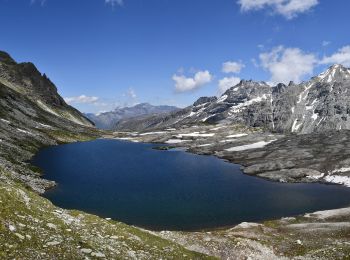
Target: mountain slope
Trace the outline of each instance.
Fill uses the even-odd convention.
[[[66,104],[62,97],[57,92],[57,88],[44,73],[43,76],[37,69],[34,64],[28,62],[26,63],[17,63],[6,53],[0,51],[0,83],[16,92],[16,93],[24,95],[43,110],[44,110],[55,116],[67,119],[78,124],[85,126],[92,126],[94,125],[77,110]]]
[[[145,116],[161,114],[179,110],[177,107],[171,106],[154,106],[147,103],[142,103],[131,107],[117,108],[114,110],[109,112],[105,112],[97,115],[93,114],[85,114],[89,119],[95,123],[96,127],[103,129],[113,129],[120,120],[132,118],[141,116]]]
[[[302,133],[321,132],[331,130],[350,129],[350,91],[350,70],[340,65],[334,65],[318,76],[300,84],[295,84],[291,82],[288,86],[282,83],[272,87],[263,82],[247,81],[243,80],[238,84],[230,88],[220,97],[203,97],[199,99],[191,106],[179,111],[163,115],[131,120],[124,120],[118,123],[117,130],[134,130],[153,129],[206,123],[213,124],[225,122],[230,123],[238,123],[253,127],[262,127],[275,132],[292,133]]]

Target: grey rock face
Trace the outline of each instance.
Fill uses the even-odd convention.
[[[349,117],[350,111],[350,70],[340,65],[333,65],[328,70],[306,82],[299,84],[291,82],[287,85],[281,83],[272,87],[263,82],[247,81],[242,80],[239,84],[230,88],[220,97],[202,97],[192,105],[181,111],[166,116],[139,118],[117,125],[117,129],[140,130],[165,127],[206,123],[213,124],[225,122],[238,123],[253,127],[262,127],[270,131],[284,133],[308,133],[344,129],[350,129]]]
[[[157,115],[174,111],[179,110],[179,108],[172,106],[154,106],[147,103],[142,103],[131,107],[117,108],[113,111],[102,113],[98,115],[92,114],[85,114],[89,119],[95,123],[96,127],[103,129],[113,129],[120,120],[138,117],[143,116]]]

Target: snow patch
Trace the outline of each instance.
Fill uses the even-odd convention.
[[[340,184],[345,186],[350,187],[350,177],[346,176],[334,175],[329,175],[325,177],[324,180],[331,183]]]
[[[315,83],[310,83],[310,84],[306,86],[304,90],[300,93],[297,103],[299,104],[301,101],[306,99],[308,95],[310,89],[314,84]]]
[[[302,126],[302,121],[299,125],[298,122],[300,120],[296,119],[295,119],[294,123],[293,121],[292,130],[290,131],[294,132],[298,131],[301,126]]]
[[[320,175],[308,175],[307,178],[315,180],[318,180],[324,177],[325,174],[323,173],[318,174]]]
[[[226,140],[221,140],[220,143],[229,142],[234,142],[238,140],[236,139],[224,139]]]
[[[216,114],[208,116],[201,120],[202,122],[206,122],[206,120],[210,118],[215,115]]]
[[[169,144],[175,144],[180,143],[187,142],[190,140],[186,140],[174,139],[170,139],[168,140],[164,143]]]
[[[257,97],[246,101],[237,105],[232,107],[231,110],[232,113],[236,113],[241,112],[241,109],[248,106],[252,105],[252,104],[260,102],[267,99],[267,95],[265,94],[264,93],[261,97]]]
[[[200,109],[196,112],[191,111],[190,114],[185,117],[184,116],[184,120],[186,118],[197,116],[196,117],[202,113],[205,109],[205,107],[204,107]]]
[[[194,133],[180,134],[177,136],[178,138],[187,137],[211,137],[215,135],[215,133],[206,133],[192,132]]]
[[[167,133],[163,131],[159,131],[157,132],[149,132],[140,134],[140,136],[155,135]]]
[[[212,131],[216,131],[220,129],[226,127],[224,126],[221,126],[217,127],[210,129]]]
[[[235,134],[227,136],[227,138],[236,138],[246,136],[249,134],[243,133],[240,134]]]
[[[198,147],[203,147],[212,146],[214,144],[201,144],[203,145],[198,145]]]
[[[235,151],[240,151],[252,149],[261,148],[277,140],[276,138],[276,140],[266,141],[262,141],[246,145],[238,146],[226,149],[225,150],[230,152]]]
[[[131,137],[125,137],[121,138],[117,138],[117,139],[122,140],[134,142],[139,142],[139,141]]]
[[[224,102],[227,98],[229,96],[225,95],[223,95],[217,100],[217,104],[218,103]]]
[[[350,167],[341,167],[343,168],[336,169],[330,172],[330,174],[337,173],[339,173],[350,172]]]

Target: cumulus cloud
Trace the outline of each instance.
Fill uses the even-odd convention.
[[[240,72],[245,66],[242,62],[228,61],[224,63],[223,62],[222,68],[222,72],[227,73],[240,73]]]
[[[325,56],[320,62],[320,64],[341,64],[347,67],[350,67],[350,44],[339,49],[337,52],[330,56]]]
[[[267,8],[278,14],[283,15],[285,18],[290,19],[294,18],[300,14],[306,12],[310,10],[318,4],[318,0],[238,0],[238,4],[240,5],[242,11],[248,11],[259,10]]]
[[[199,71],[195,73],[193,77],[187,77],[183,75],[180,75],[174,74],[172,78],[175,82],[175,88],[177,92],[183,92],[192,91],[197,89],[211,82],[213,77],[212,76],[209,71],[205,70],[206,71]]]
[[[297,83],[301,81],[304,76],[312,74],[314,67],[319,63],[315,55],[311,53],[306,53],[301,50],[297,48],[285,48],[281,46],[276,47],[270,52],[261,53],[259,57],[261,62],[261,66],[265,69],[271,73],[271,77],[270,81],[276,83],[282,82],[283,83],[288,83],[289,81],[293,81]]]
[[[79,95],[81,96],[71,97],[67,97],[63,99],[69,104],[94,104],[100,99],[97,97],[93,96]]]
[[[228,89],[236,85],[240,82],[241,79],[237,77],[226,77],[220,80],[219,81],[218,88],[220,96],[222,94]]]
[[[107,4],[109,4],[113,7],[117,5],[120,6],[122,6],[124,4],[123,0],[105,0],[106,5]]]

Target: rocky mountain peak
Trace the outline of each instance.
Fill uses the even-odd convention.
[[[19,94],[24,95],[43,110],[57,117],[61,117],[82,125],[92,126],[92,123],[83,116],[80,112],[66,104],[64,100],[59,94],[55,85],[46,75],[41,73],[33,63],[29,62],[18,63],[8,54],[6,52],[0,51],[0,83],[3,88],[6,87]]]
[[[350,70],[342,65],[340,64],[334,64],[325,71],[318,75],[315,79],[323,83],[341,82],[345,80],[349,80],[350,78]]]
[[[9,54],[3,51],[0,51],[0,62],[3,63],[13,64],[16,63]]]

